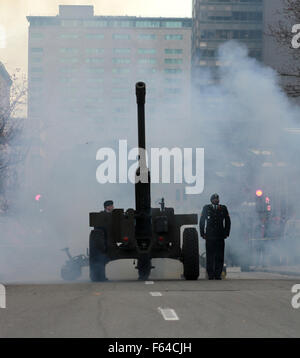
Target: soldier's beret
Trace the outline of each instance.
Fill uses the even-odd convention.
[[[210,199],[212,201],[214,199],[219,199],[219,195],[215,193],[215,194],[212,195]]]
[[[110,206],[113,205],[113,201],[112,200],[108,200],[104,202],[104,207]]]

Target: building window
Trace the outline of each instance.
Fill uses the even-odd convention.
[[[130,72],[130,69],[124,68],[113,68],[112,71],[113,73],[120,74],[126,74]]]
[[[183,27],[183,23],[180,21],[165,21],[167,22],[163,22],[163,26],[169,28],[179,28]]]
[[[102,54],[104,53],[104,49],[100,48],[89,48],[85,49],[85,51],[86,53],[91,55]]]
[[[34,18],[30,19],[30,27],[33,26],[55,26],[60,25],[60,22],[57,17],[53,18]]]
[[[174,68],[168,68],[170,69],[166,69],[163,71],[167,74],[175,74],[182,73],[183,71],[182,69]]]
[[[113,102],[116,102],[124,104],[124,103],[128,104],[129,100],[128,98],[120,95],[118,96],[114,95],[116,96],[113,96],[111,97]]]
[[[139,34],[139,39],[142,40],[154,40],[156,39],[156,35],[154,34]]]
[[[136,21],[136,27],[141,27],[145,28],[148,27],[153,28],[153,27],[157,28],[160,27],[160,22],[158,21]]]
[[[104,39],[104,34],[92,33],[94,34],[87,34],[84,36],[88,39]]]
[[[165,49],[165,54],[181,54],[183,53],[183,49]]]
[[[156,49],[150,48],[140,48],[139,50],[138,48],[138,53],[141,54],[156,54]]]
[[[122,27],[124,28],[133,27],[133,22],[129,21],[111,21],[110,23],[112,27]]]
[[[83,22],[83,26],[86,27],[106,27],[108,26],[108,22],[104,20],[84,20]]]
[[[157,69],[153,68],[139,68],[138,71],[139,74],[152,74],[157,72]]]
[[[152,58],[146,58],[142,59],[139,59],[138,62],[140,64],[154,64],[156,63],[156,59]]]
[[[61,22],[61,26],[66,27],[75,27],[83,25],[81,24],[83,23],[79,20],[62,20]]]
[[[126,40],[130,40],[130,35],[128,34],[113,34],[113,39]]]
[[[112,61],[115,64],[129,64],[131,62],[130,58],[113,58]]]
[[[181,40],[183,39],[183,35],[179,34],[172,34],[168,35],[165,35],[165,39],[168,40]]]
[[[205,31],[201,31],[200,35],[201,39],[219,40],[234,39],[261,39],[262,37],[262,31],[260,30],[219,30],[213,31],[203,30]]]
[[[163,61],[167,64],[181,64],[183,63],[183,59],[172,58],[168,58]]]
[[[59,36],[63,39],[78,39],[79,37],[79,35],[77,34],[62,34]]]
[[[128,93],[129,88],[127,87],[117,87],[112,89],[112,93]]]
[[[113,51],[115,54],[129,54],[131,53],[131,49],[129,48],[114,48]]]
[[[104,68],[99,68],[99,67],[97,68],[89,68],[88,67],[87,72],[91,75],[101,74],[104,73]]]
[[[198,52],[200,57],[213,58],[217,57],[216,56],[216,50],[214,49],[202,49],[198,50],[200,52]]]
[[[258,30],[234,30],[233,33],[233,38],[236,39],[261,39],[262,37],[262,31]]]
[[[99,77],[97,78],[98,77],[94,78],[94,77],[92,78],[87,78],[87,82],[90,83],[101,83],[103,82],[103,78]]]
[[[103,58],[95,57],[88,57],[90,58],[86,58],[85,61],[87,63],[103,63],[104,59]]]

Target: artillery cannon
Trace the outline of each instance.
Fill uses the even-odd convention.
[[[61,276],[63,280],[68,281],[73,281],[77,279],[81,276],[81,273],[82,267],[90,265],[89,264],[89,262],[88,255],[85,255],[71,256],[69,249],[70,248],[66,248],[62,249],[66,254],[68,258],[68,259],[65,264],[61,269]]]
[[[151,259],[156,258],[167,258],[179,260],[183,263],[183,276],[188,280],[197,280],[199,275],[199,247],[197,230],[193,227],[185,228],[183,232],[183,238],[181,244],[181,226],[186,225],[196,225],[198,221],[197,214],[190,214],[176,215],[173,208],[166,207],[163,198],[160,208],[151,208],[150,173],[146,163],[145,120],[145,108],[146,86],[144,82],[137,82],[136,87],[137,108],[138,116],[138,146],[139,150],[138,167],[136,171],[135,192],[135,209],[114,209],[110,214],[104,211],[89,213],[89,225],[94,229],[90,232],[89,243],[89,256],[90,278],[93,282],[105,280],[105,265],[111,261],[121,259],[133,259],[137,260],[138,275],[140,280],[148,279],[152,268]]]

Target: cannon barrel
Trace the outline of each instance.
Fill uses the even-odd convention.
[[[138,108],[137,106],[138,114],[138,147],[144,150],[146,149],[145,136],[145,104],[146,90],[146,86],[144,82],[139,82],[137,83],[136,84],[136,94],[137,102]],[[142,157],[141,160],[143,159]]]
[[[138,167],[136,171],[135,190],[136,214],[137,214],[136,225],[136,231],[137,235],[147,236],[151,236],[151,214],[150,173],[146,163],[146,159],[145,122],[145,108],[146,86],[144,82],[138,82],[136,85],[137,109],[138,123],[138,147],[139,152]]]

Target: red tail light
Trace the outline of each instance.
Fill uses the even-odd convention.
[[[124,237],[123,240],[124,242],[128,242],[129,238],[128,237]]]
[[[162,236],[159,236],[158,239],[161,243],[164,239]]]

